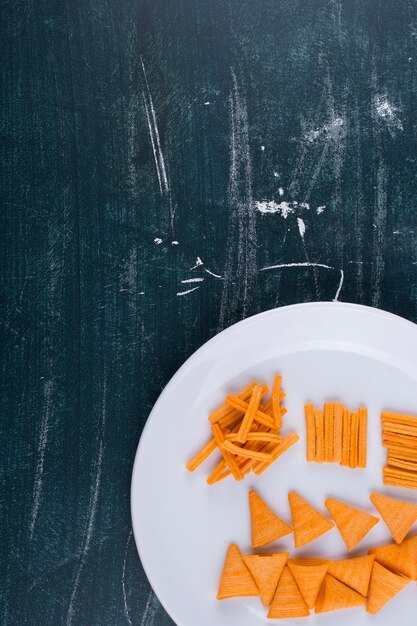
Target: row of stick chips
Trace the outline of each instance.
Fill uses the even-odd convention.
[[[268,386],[254,381],[235,395],[228,395],[221,407],[208,416],[213,437],[208,442],[186,465],[187,469],[193,473],[215,450],[220,452],[221,456],[215,468],[208,478],[207,483],[212,485],[231,475],[237,480],[242,480],[251,470],[258,476],[300,439],[294,432],[285,437],[281,436],[282,419],[286,412],[281,403],[286,394],[281,390],[282,376],[276,376],[273,382],[271,398],[265,402],[265,397],[269,391]]]
[[[386,485],[413,489],[417,489],[417,417],[391,413],[381,413],[383,445],[387,450],[387,463],[383,469],[383,480]]]
[[[314,405],[310,403],[305,405],[305,411],[307,442],[307,461],[319,463],[335,463],[352,468],[366,468],[367,460],[367,409],[362,407],[356,412],[352,412],[341,403],[334,403],[328,402],[324,404],[324,409],[315,409]]]
[[[417,580],[417,536],[405,538],[412,525],[417,521],[417,505],[397,500],[378,493],[372,493],[370,499],[383,518],[397,543],[371,548],[368,555],[349,559],[335,560],[316,558],[289,558],[289,552],[270,554],[255,554],[243,556],[236,544],[230,544],[226,555],[217,596],[218,600],[239,596],[260,596],[263,605],[269,608],[268,618],[291,618],[308,616],[313,608],[316,614],[365,605],[368,613],[375,614],[412,580]],[[293,528],[274,513],[257,493],[251,490],[249,496],[253,548],[261,547],[294,531],[296,548],[302,546],[325,533],[333,527],[332,523],[294,491],[288,495],[292,516]],[[332,515],[348,548],[353,546],[380,520],[369,514],[329,498],[324,502]]]

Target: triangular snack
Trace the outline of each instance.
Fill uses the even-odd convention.
[[[305,601],[309,609],[313,609],[314,607],[321,584],[328,569],[329,561],[316,558],[301,558],[297,559],[289,559],[288,566]]]
[[[374,562],[369,589],[369,593],[366,611],[374,616],[380,609],[406,586],[410,582],[409,578],[398,575],[392,572],[376,562]]]
[[[388,527],[396,543],[401,543],[410,529],[417,520],[417,504],[405,502],[377,493],[372,493],[370,499]]]
[[[344,584],[327,573],[324,580],[317,598],[315,609],[315,613],[318,614],[336,610],[356,607],[366,605],[366,598]]]
[[[373,556],[363,556],[361,557],[332,561],[329,564],[328,573],[330,574],[356,591],[361,595],[366,596],[367,594],[374,560]]]
[[[288,495],[289,502],[291,510],[293,522],[295,546],[297,548],[302,546],[312,541],[333,528],[334,524],[302,498],[297,492],[291,491]]]
[[[370,514],[332,498],[328,498],[324,501],[326,506],[332,516],[349,551],[357,545],[373,527],[373,526],[379,522],[378,518]]]
[[[309,616],[309,610],[300,592],[288,566],[285,566],[282,573],[267,617],[272,619],[283,618],[292,618]]]
[[[417,535],[404,540],[400,545],[394,543],[370,549],[369,554],[374,555],[376,561],[385,567],[397,573],[415,580],[417,579]]]
[[[280,553],[278,554],[244,556],[243,559],[251,574],[258,588],[262,603],[266,607],[270,606],[279,580],[288,557],[289,553]]]
[[[220,581],[217,599],[220,600],[227,598],[239,596],[255,596],[259,595],[258,589],[250,573],[243,560],[239,547],[235,544],[231,544],[228,549],[226,556]]]
[[[292,532],[292,528],[273,512],[265,503],[255,490],[249,491],[249,500],[251,520],[252,538],[252,547],[258,547],[263,546],[276,540]]]

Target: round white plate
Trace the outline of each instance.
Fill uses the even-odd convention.
[[[413,501],[417,496],[410,490],[383,487],[382,470],[386,455],[382,448],[379,416],[382,409],[417,414],[417,326],[391,314],[356,305],[337,303],[311,303],[276,309],[240,322],[210,340],[183,365],[167,386],[152,410],[139,443],[133,472],[131,502],[134,535],[144,569],[158,598],[178,626],[252,626],[270,623],[258,597],[216,601],[216,592],[226,550],[230,542],[237,542],[243,553],[251,553],[248,490],[253,487],[280,516],[292,523],[286,494],[294,488],[314,506],[326,513],[323,502],[327,496],[332,496],[376,514],[368,498],[371,491],[378,490]],[[251,475],[241,483],[229,478],[209,488],[204,481],[217,461],[210,459],[193,474],[185,470],[185,463],[208,440],[210,433],[207,417],[222,401],[226,394],[236,392],[253,379],[270,382],[276,372],[282,374],[288,412],[284,419],[284,432],[297,431],[301,440],[260,477]],[[352,470],[335,465],[307,463],[305,459],[304,403],[312,402],[320,406],[327,400],[342,401],[353,410],[363,404],[369,411],[368,444],[368,466],[366,470]],[[416,585],[412,582],[376,616],[370,617],[362,607],[311,617],[302,623],[350,625],[376,624],[410,626],[415,623]],[[334,529],[302,549],[294,550],[292,534],[269,547],[271,551],[291,550],[293,556],[320,555],[333,558],[344,558],[348,556],[338,530]],[[389,532],[381,520],[351,555],[365,554],[369,547],[390,540]],[[282,625],[297,623],[301,620],[279,620]]]

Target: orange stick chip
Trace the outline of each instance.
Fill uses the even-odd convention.
[[[342,457],[342,445],[343,423],[343,403],[335,403],[334,406],[334,462],[341,463]]]
[[[282,427],[282,421],[280,409],[281,396],[281,392],[282,376],[276,375],[273,382],[272,391],[272,414],[276,428],[279,429]]]
[[[322,410],[316,409],[315,412],[315,430],[316,436],[315,459],[317,463],[323,463],[324,459],[324,450],[325,446],[324,441],[324,419]]]
[[[240,411],[245,414],[248,408],[248,404],[234,396],[227,396],[226,403],[231,407]],[[258,409],[255,414],[254,419],[258,422],[269,427],[273,428],[275,425],[272,417]]]
[[[366,605],[366,598],[344,584],[327,573],[317,598],[315,609],[315,613],[318,614],[337,610],[362,606]]]
[[[289,554],[289,552],[266,555],[260,555],[244,556],[243,559],[245,564],[248,568],[258,588],[262,602],[265,607],[269,607],[271,603],[279,580]]]
[[[367,595],[374,559],[373,555],[359,557],[339,560],[330,562],[328,572],[333,576],[353,589],[363,596]]]
[[[237,435],[237,440],[242,443],[245,443],[251,428],[262,397],[262,386],[257,385],[254,388],[247,408],[243,419],[241,423],[240,428]]]
[[[318,511],[315,509],[295,491],[291,491],[288,495],[292,516],[294,532],[295,547],[299,548],[319,537],[333,528],[334,524]]]
[[[305,407],[306,432],[307,446],[307,455],[306,457],[308,462],[313,462],[316,458],[316,438],[315,423],[314,404],[306,404]]]
[[[209,415],[209,419],[210,423],[217,423],[221,419],[231,412],[231,407],[225,404],[218,409]],[[251,395],[254,387],[258,384],[256,381],[252,381],[249,385],[235,395],[240,400],[246,401]]]
[[[226,556],[220,581],[217,599],[220,600],[227,598],[239,596],[255,596],[259,595],[258,589],[250,573],[243,560],[240,550],[236,544],[231,544],[228,549]]]
[[[333,450],[334,448],[334,421],[333,423],[334,415],[334,408],[333,403],[325,403],[324,406],[324,462],[332,462],[334,454]]]
[[[379,612],[382,608],[410,582],[409,578],[395,574],[381,565],[377,562],[374,562],[370,583],[369,595],[366,609],[368,613],[374,615]]]
[[[393,537],[397,544],[401,543],[410,529],[417,520],[417,504],[406,502],[377,493],[372,493],[370,499],[388,527]]]
[[[211,454],[215,450],[217,446],[216,442],[213,437],[191,460],[187,463],[186,468],[191,472],[195,471]]]
[[[221,428],[218,424],[212,424],[212,429],[213,435],[225,461],[236,480],[242,480],[244,476],[238,465],[236,460],[232,454],[224,448],[225,442],[224,434]]]
[[[349,468],[357,468],[358,464],[358,445],[359,423],[359,418],[358,413],[355,412],[351,414],[350,446],[349,457]]]
[[[267,617],[273,619],[302,617],[309,616],[309,610],[305,602],[290,570],[288,566],[285,566],[282,573]]]
[[[356,546],[375,525],[379,522],[378,518],[366,512],[353,507],[333,498],[326,498],[325,505],[332,516],[349,551]]]
[[[351,418],[349,409],[344,408],[343,413],[343,419],[342,442],[342,453],[341,466],[349,466],[350,454],[350,438],[351,422]]]
[[[249,501],[251,521],[252,547],[260,547],[266,545],[292,532],[292,528],[287,524],[269,508],[255,490],[249,491]]]
[[[359,425],[358,432],[358,468],[366,468],[367,462],[367,420],[368,422],[367,414],[368,416],[367,409],[363,407],[359,409],[358,414]]]
[[[272,455],[247,448],[239,446],[230,441],[225,441],[223,444],[223,449],[230,453],[234,454],[243,458],[249,458],[264,461],[272,461]]]
[[[289,435],[283,439],[279,445],[275,449],[272,453],[272,460],[268,462],[265,462],[257,464],[253,467],[253,470],[256,475],[261,475],[269,467],[283,454],[292,446],[299,441],[299,436],[295,433],[289,433]]]

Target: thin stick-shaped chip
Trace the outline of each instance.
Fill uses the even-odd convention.
[[[237,440],[241,443],[245,443],[248,435],[252,426],[257,411],[261,400],[262,386],[258,385],[253,388],[251,397],[247,408],[239,429],[237,436]]]
[[[223,450],[243,458],[250,458],[259,460],[264,461],[272,461],[272,455],[247,448],[241,447],[230,441],[225,441],[223,444]]]
[[[334,408],[333,403],[325,403],[324,406],[324,462],[333,462],[334,452]]]
[[[397,480],[399,484],[407,483],[412,484],[417,483],[417,473],[415,472],[399,468],[397,468],[387,465],[383,466],[383,471],[384,477],[388,476]]]
[[[308,462],[311,462],[315,461],[316,455],[316,439],[315,422],[314,405],[310,403],[305,405],[306,434],[307,446],[307,455],[306,457]]]
[[[309,609],[313,609],[315,605],[318,593],[324,577],[328,570],[329,562],[326,560],[315,558],[301,558],[299,559],[289,559],[288,565],[299,589]]]
[[[388,462],[388,465],[394,467],[404,469],[415,472],[417,472],[417,460],[405,460],[394,457],[389,453],[387,458]]]
[[[393,537],[397,544],[401,543],[411,528],[417,520],[417,504],[406,502],[374,492],[371,494],[370,499],[388,527]]]
[[[291,491],[288,495],[292,516],[294,532],[295,548],[301,547],[319,537],[333,528],[334,524],[318,511],[314,508],[295,491]]]
[[[358,432],[358,468],[366,468],[367,462],[367,425],[368,419],[367,408],[361,407],[358,412],[359,427]]]
[[[281,393],[282,376],[276,375],[273,382],[272,391],[272,415],[276,426],[279,430],[282,426],[282,422],[280,409]]]
[[[316,443],[315,454],[317,463],[323,463],[324,459],[325,448],[324,437],[324,419],[322,410],[317,409],[314,413],[315,413],[315,421]]]
[[[241,400],[236,397],[232,396],[228,396],[226,399],[226,403],[237,410],[239,410],[245,414],[248,408],[248,403]],[[272,428],[276,426],[272,417],[258,409],[257,408],[254,419],[258,422]]]
[[[383,412],[381,415],[382,422],[386,421],[402,423],[408,423],[413,425],[417,423],[417,417],[413,416],[406,415],[386,412]]]
[[[258,441],[262,442],[275,443],[280,443],[282,440],[282,436],[276,433],[266,432],[250,432],[247,436],[246,441],[249,442]],[[230,433],[225,436],[226,441],[229,440],[233,442],[238,442],[237,434],[233,433]]]
[[[210,423],[217,423],[221,419],[231,412],[231,408],[226,403],[218,409],[209,415],[209,419]],[[251,396],[253,388],[258,384],[256,381],[252,381],[249,385],[242,390],[236,394],[236,397],[241,400],[246,401]]]
[[[309,610],[305,602],[290,570],[286,565],[283,570],[267,617],[272,619],[285,618],[292,618],[309,616]]]
[[[370,583],[369,594],[366,610],[370,614],[374,615],[377,613],[410,582],[409,578],[395,574],[381,565],[377,562],[374,562]]]
[[[415,580],[417,579],[417,535],[406,539],[400,544],[393,543],[369,549],[369,554],[374,555],[376,561],[385,567],[397,573]]]
[[[288,552],[281,553],[266,555],[258,555],[244,556],[243,559],[251,574],[258,588],[262,603],[265,607],[269,607],[272,601],[276,588],[289,554]]]
[[[325,501],[325,505],[332,516],[345,543],[348,551],[355,547],[375,525],[379,522],[378,518],[366,512],[346,504],[338,500],[328,497]]]
[[[359,418],[358,413],[354,412],[351,415],[350,445],[349,456],[349,468],[357,468],[358,464],[358,445],[359,423]]]
[[[224,447],[225,441],[224,434],[219,424],[212,424],[211,428],[212,428],[213,435],[220,450],[226,463],[231,471],[233,475],[236,480],[242,480],[244,476],[238,465],[234,456],[228,451]]]
[[[389,452],[398,457],[405,458],[413,459],[417,459],[417,448],[406,446],[397,445],[389,446]]]
[[[227,470],[227,467],[225,462],[223,458],[222,458],[216,467],[207,479],[207,484],[211,485],[216,483],[221,475]]]
[[[240,550],[236,544],[231,544],[228,549],[226,556],[220,581],[217,599],[220,600],[227,598],[239,596],[255,596],[259,595],[258,589],[250,573],[243,560]]]
[[[342,453],[341,466],[349,466],[350,454],[350,438],[351,422],[351,418],[349,409],[344,408],[343,413],[343,421],[342,444]]]
[[[252,490],[249,493],[249,500],[251,523],[252,545],[254,548],[266,545],[292,532],[292,528],[287,524],[269,508],[256,491]]]
[[[399,445],[397,444],[413,447],[417,447],[417,437],[414,437],[402,434],[383,433],[383,444],[388,444],[388,448],[390,444]]]
[[[329,574],[326,574],[317,598],[315,609],[315,613],[319,614],[341,609],[352,608],[366,605],[366,598],[344,584]]]
[[[342,459],[342,444],[343,422],[343,404],[339,402],[340,403],[334,403],[334,462],[340,463]]]
[[[374,558],[372,555],[340,560],[330,562],[328,572],[335,578],[349,586],[363,596],[367,595]]]
[[[260,463],[253,466],[253,470],[256,475],[260,475],[267,469],[282,455],[292,446],[299,441],[299,437],[296,433],[292,432],[282,440],[280,444],[276,447],[274,452],[272,452],[272,461]]]
[[[385,421],[383,424],[383,433],[392,433],[407,434],[413,436],[417,436],[417,424],[404,424],[392,422]]]
[[[217,446],[216,441],[212,437],[209,442],[187,463],[186,468],[191,472],[195,471],[211,454],[215,450]]]

